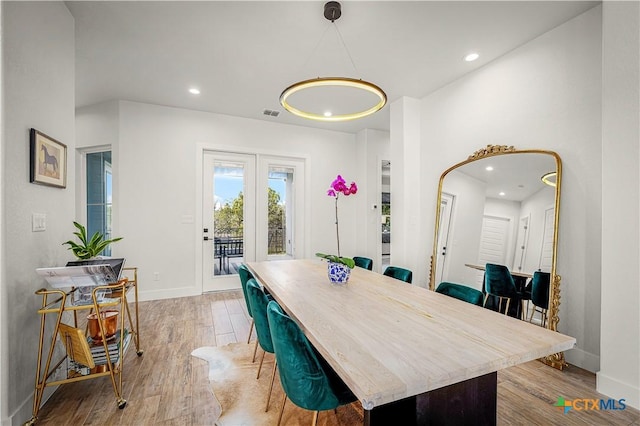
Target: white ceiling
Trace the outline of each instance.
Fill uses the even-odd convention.
[[[366,128],[389,130],[389,104],[403,96],[420,98],[478,68],[594,6],[600,2],[482,1],[461,2],[411,1],[350,1],[342,3],[342,17],[335,22],[356,67],[355,71],[335,30],[323,16],[324,1],[230,2],[73,1],[66,3],[76,21],[76,101],[78,107],[115,99],[129,100],[232,115],[269,121],[351,132]],[[299,80],[334,75],[366,79],[386,90],[389,102],[381,111],[367,118],[344,123],[321,123],[294,117],[279,105],[279,95],[284,88]],[[481,58],[470,64],[461,59],[470,51],[479,51]],[[279,117],[263,116],[263,109],[281,110]],[[201,89],[199,97],[186,92],[192,85]]]

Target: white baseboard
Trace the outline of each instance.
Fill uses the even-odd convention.
[[[33,403],[34,393],[32,392],[29,397],[25,399],[15,412],[6,419],[2,421],[2,425],[15,426],[21,426],[32,418],[33,414]],[[57,390],[58,386],[51,386],[44,389],[41,405],[41,408],[53,394]]]
[[[640,387],[627,383],[622,382],[614,378],[600,372],[596,373],[596,390],[601,393],[616,400],[624,399],[626,405],[640,410]]]
[[[600,368],[600,360],[599,356],[585,351],[579,348],[574,348],[565,352],[565,358],[566,362],[573,365],[591,372],[596,373]]]
[[[195,296],[201,295],[202,291],[201,287],[179,287],[177,288],[166,289],[156,290],[149,290],[139,291],[138,296],[140,301],[160,300],[165,299]],[[128,297],[130,302],[131,297]]]

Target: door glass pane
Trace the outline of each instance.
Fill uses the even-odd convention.
[[[224,275],[237,274],[238,267],[244,260],[244,197],[243,193],[245,172],[242,164],[223,162],[214,162],[214,210],[213,214],[214,224],[214,251],[213,275]]]
[[[105,152],[87,153],[86,156],[87,220],[87,231],[89,238],[96,232],[100,232],[107,239],[111,238],[112,228],[111,229],[112,221],[111,213],[112,205],[112,185],[111,152],[106,150]],[[107,256],[111,256],[111,248],[109,245],[101,254]]]
[[[292,173],[284,168],[280,167],[269,167],[269,189],[267,207],[269,210],[269,234],[267,255],[283,255],[287,253],[287,180],[291,180]]]

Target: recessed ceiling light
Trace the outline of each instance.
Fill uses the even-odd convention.
[[[189,91],[191,94],[198,95],[200,94],[200,90],[197,88],[193,87],[189,89]]]
[[[472,52],[468,54],[464,57],[464,59],[465,61],[470,62],[477,60],[479,58],[479,54],[476,52]]]
[[[488,166],[484,169],[488,171],[492,171],[495,169],[491,166]]]
[[[505,196],[506,195],[505,192],[500,192],[499,195],[501,196]]]

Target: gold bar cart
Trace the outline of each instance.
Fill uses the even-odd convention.
[[[94,286],[92,293],[92,304],[77,305],[71,304],[71,297],[78,288],[73,288],[69,291],[54,289],[40,289],[34,293],[42,297],[42,306],[37,312],[41,318],[40,332],[32,416],[24,425],[31,426],[37,421],[45,388],[90,379],[107,376],[111,379],[118,409],[123,409],[127,402],[122,395],[122,380],[124,356],[130,342],[134,343],[137,355],[142,357],[143,353],[140,343],[138,304],[137,267],[123,268],[123,274],[127,276],[116,283]],[[101,339],[107,363],[96,365],[88,340],[88,326],[83,329],[78,328],[78,312],[97,313],[98,324],[101,336],[107,336],[105,321],[100,313],[105,308],[118,311],[117,330],[117,356],[109,347],[108,339]],[[54,316],[55,325],[48,350],[44,353],[47,316]],[[67,360],[67,378],[49,381],[50,377]],[[57,362],[53,362],[55,347],[60,341],[64,345],[66,354]],[[132,291],[134,297],[132,314],[126,296]],[[69,312],[73,315],[72,326],[63,322],[63,316],[68,322]],[[110,292],[108,298],[100,298],[100,294],[105,291]],[[132,336],[125,344],[125,334]],[[125,327],[128,322],[128,326],[126,334]]]

